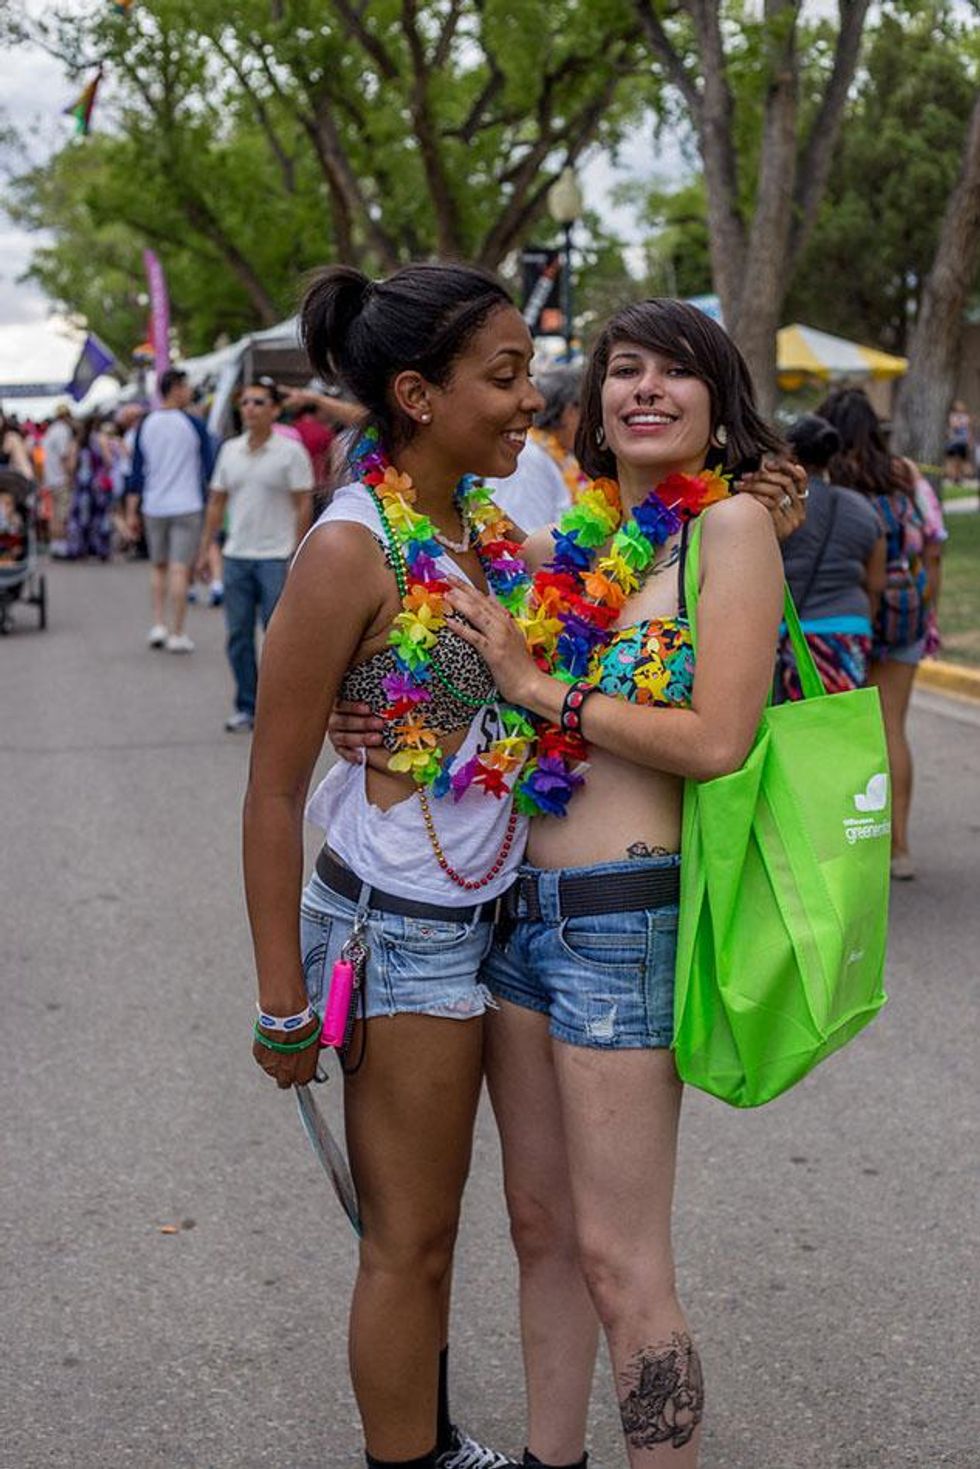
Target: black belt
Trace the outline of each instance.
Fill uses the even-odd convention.
[[[676,866],[598,876],[564,876],[559,879],[558,896],[559,917],[566,918],[650,909],[679,903],[680,869]],[[501,898],[501,916],[506,921],[541,921],[544,916],[540,899],[538,874],[522,874]]]
[[[494,899],[478,905],[454,906],[419,902],[388,893],[372,886],[368,893],[367,907],[374,910],[408,917],[460,923],[491,921],[497,915],[498,900]],[[324,846],[319,852],[315,865],[317,874],[323,883],[334,891],[356,903],[360,900],[362,883],[355,873],[334,858]]]

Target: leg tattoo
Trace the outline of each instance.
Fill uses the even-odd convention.
[[[664,1443],[679,1449],[688,1443],[702,1418],[704,1398],[703,1379],[699,1357],[691,1339],[686,1333],[674,1332],[669,1343],[643,1348],[635,1354],[619,1377],[623,1393],[619,1403],[624,1433],[633,1448],[652,1448]]]

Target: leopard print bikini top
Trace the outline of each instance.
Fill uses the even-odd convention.
[[[478,652],[452,628],[456,615],[452,613],[437,635],[437,641],[431,652],[432,662],[431,697],[425,706],[427,723],[437,734],[446,735],[469,725],[479,707],[496,700],[497,692],[490,670]],[[341,683],[338,697],[344,701],[368,703],[373,713],[379,714],[391,703],[383,687],[383,679],[397,671],[394,649],[385,647],[348,669]],[[392,723],[387,722],[382,733],[382,741],[387,750],[396,751],[399,742]],[[460,700],[435,674],[435,668],[468,699]],[[383,538],[374,535],[390,568],[391,559]]]

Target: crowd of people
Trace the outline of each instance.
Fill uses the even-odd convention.
[[[268,625],[294,551],[344,473],[351,432],[363,410],[358,403],[310,388],[283,389],[270,377],[243,386],[234,406],[240,431],[219,447],[205,427],[206,407],[184,373],[173,367],[160,379],[158,407],[135,402],[76,423],[65,406],[47,423],[20,424],[5,415],[0,426],[0,465],[37,483],[41,540],[53,558],[106,561],[115,556],[149,559],[152,623],[146,638],[151,648],[187,654],[195,647],[185,628],[189,600],[225,607],[228,658],[235,688],[227,731],[248,733],[254,724],[257,681],[256,629]],[[905,727],[916,666],[940,647],[937,612],[944,527],[941,504],[932,483],[911,462],[891,457],[882,426],[863,390],[847,386],[787,427],[786,447],[808,474],[809,511],[804,525],[782,545],[786,575],[826,689],[837,692],[871,683],[879,688],[892,761],[894,877],[914,877],[907,830],[913,764]],[[514,473],[486,479],[495,501],[527,535],[555,523],[591,483],[575,452],[582,390],[582,366],[558,365],[537,375],[541,398]],[[972,419],[959,401],[950,409],[948,467],[958,483],[974,451]],[[801,692],[788,637],[779,644],[774,697],[796,699]],[[21,517],[12,501],[0,508],[0,555],[9,562],[19,553]]]

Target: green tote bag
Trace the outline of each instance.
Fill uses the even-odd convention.
[[[890,785],[886,746],[876,689],[826,695],[787,588],[785,616],[805,698],[765,709],[751,751],[740,770],[720,778],[685,784],[673,1046],[681,1079],[738,1107],[757,1106],[781,1094],[866,1025],[883,1005],[890,859]],[[695,649],[700,523],[693,528],[685,570],[685,588]]]

